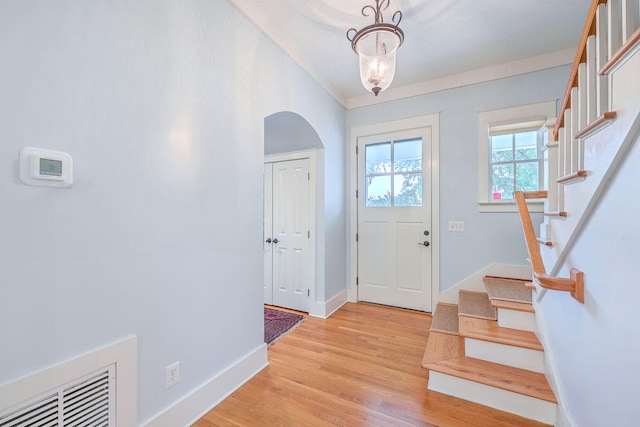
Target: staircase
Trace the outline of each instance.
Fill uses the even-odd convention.
[[[582,356],[594,346],[607,347],[612,339],[607,328],[597,324],[607,317],[603,309],[616,310],[616,298],[623,300],[634,282],[633,270],[630,266],[623,275],[614,270],[617,256],[633,263],[631,244],[614,242],[603,263],[593,255],[589,242],[606,243],[607,232],[589,227],[602,197],[614,183],[629,190],[630,197],[634,197],[634,188],[627,182],[615,182],[618,169],[625,169],[628,154],[640,141],[640,5],[637,0],[592,0],[584,30],[557,118],[547,122],[541,131],[544,149],[544,190],[515,194],[532,271],[533,282],[492,277],[484,277],[485,292],[459,291],[457,304],[439,303],[436,308],[422,364],[429,372],[428,389],[519,415],[545,424],[580,425],[637,425],[637,412],[626,404],[626,391],[637,385],[635,378],[624,379],[620,390],[597,390],[602,384],[586,375],[576,380],[575,371],[587,372],[594,366]],[[544,222],[536,234],[527,207],[527,199],[545,199]],[[611,277],[624,277],[630,284],[624,290],[618,286],[609,294]],[[610,363],[604,370],[626,376],[625,368]],[[583,336],[568,338],[577,318]],[[623,353],[629,352],[622,338],[613,345]],[[529,288],[533,288],[539,318],[537,322]],[[546,379],[553,380],[559,403]],[[573,358],[558,358],[557,353],[572,354]],[[541,342],[549,343],[547,356]],[[606,224],[600,211],[599,224]],[[552,298],[543,299],[550,289]],[[590,403],[585,405],[585,395]]]
[[[422,364],[429,372],[428,389],[488,406],[547,424],[555,424],[557,401],[544,375],[545,366],[544,349],[533,331],[535,323],[535,315],[532,303],[531,282],[520,280],[485,276],[483,280],[487,292],[459,291],[459,304],[439,303],[436,307]]]

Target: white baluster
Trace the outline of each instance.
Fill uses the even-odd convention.
[[[604,66],[608,59],[608,42],[607,19],[607,8],[606,4],[599,4],[596,15],[596,67],[598,71]],[[596,118],[609,110],[608,91],[608,76],[599,76],[597,79],[597,105]]]
[[[579,95],[579,91],[577,87],[573,87],[571,93],[571,103],[572,107],[571,112],[571,123],[572,123],[570,136],[571,148],[571,173],[577,172],[580,168],[582,162],[580,160],[581,158],[580,141],[575,138],[575,134],[579,131],[579,112],[580,108]]]
[[[607,3],[608,35],[608,58],[612,57],[621,45],[621,29],[620,6],[620,0],[611,0]]]
[[[564,169],[565,169],[566,140],[565,136],[566,134],[566,130],[563,126],[562,128],[560,128],[558,133],[557,166],[557,174],[558,178],[564,177],[565,173]],[[564,210],[564,184],[558,184],[557,187],[558,191],[557,196],[557,211],[560,212]]]
[[[636,26],[635,19],[635,13],[634,0],[622,0],[621,16],[622,24],[622,43],[626,42],[631,36],[635,30]]]
[[[587,39],[586,52],[586,121],[585,125],[592,123],[597,116],[597,105],[598,93],[597,82],[598,76],[596,48],[596,36],[591,36]]]
[[[585,128],[587,124],[588,95],[587,74],[587,63],[581,63],[578,68],[578,96],[577,121],[576,132],[578,132]]]
[[[553,140],[553,130],[556,123],[556,119],[548,119],[540,130],[542,141],[542,147],[544,158],[544,187],[548,193],[545,202],[545,211],[550,212],[554,212],[558,211],[558,186],[557,182],[558,176],[558,142]]]
[[[571,109],[566,109],[564,113],[564,128],[565,132],[564,143],[564,164],[563,177],[572,173],[571,160],[573,134],[572,127],[572,118]]]

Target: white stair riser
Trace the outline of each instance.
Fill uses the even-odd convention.
[[[535,325],[535,317],[534,313],[514,310],[498,308],[498,326],[507,328],[516,329],[533,332]]]
[[[543,351],[529,349],[497,343],[469,338],[465,338],[465,356],[501,364],[540,373],[545,373],[545,362]]]
[[[449,395],[511,413],[540,422],[553,425],[556,420],[556,404],[554,403],[493,387],[434,371],[430,371],[429,376],[428,389],[434,391]]]

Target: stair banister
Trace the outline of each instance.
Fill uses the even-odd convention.
[[[569,81],[565,92],[557,122],[553,132],[554,138],[557,142],[559,134],[559,130],[564,126],[564,112],[571,108],[571,95],[572,89],[578,85],[578,73],[580,64],[586,61],[586,55],[587,39],[596,32],[596,17],[599,4],[606,4],[608,0],[593,0],[587,18],[586,23],[584,28],[570,75]]]
[[[571,278],[562,278],[549,276],[546,272],[537,239],[531,219],[526,199],[539,199],[547,197],[547,191],[533,191],[529,192],[514,192],[515,199],[517,204],[524,235],[533,272],[534,279],[542,288],[559,291],[567,291],[579,302],[584,303],[584,274],[580,271],[576,269],[571,269]]]
[[[633,144],[640,138],[640,112],[635,118],[626,136],[623,140],[617,152],[600,181],[591,198],[585,207],[579,220],[557,258],[555,264],[550,273],[552,276],[558,273],[563,266],[569,254],[580,236],[586,227],[602,196],[606,191]]]
[[[560,130],[567,125],[576,129],[569,130],[569,135],[565,135],[566,139],[575,138],[579,139],[586,137],[589,131],[609,125],[615,118],[615,112],[607,111],[608,105],[607,85],[606,76],[621,60],[640,39],[640,15],[637,10],[638,6],[633,4],[638,0],[592,0],[563,99],[557,121],[553,131],[554,140],[558,141],[560,137]],[[587,61],[589,56],[594,57],[600,78],[597,84],[598,88],[597,93],[588,93],[587,97],[596,96],[597,100],[596,114],[587,114],[587,123],[578,125],[565,117],[565,111],[579,109],[578,105],[574,105],[577,97],[571,95],[580,84],[580,70]],[[597,34],[599,39],[597,43],[588,40]],[[579,114],[586,114],[584,110]],[[588,54],[591,47],[591,55]],[[577,115],[577,111],[571,113]]]

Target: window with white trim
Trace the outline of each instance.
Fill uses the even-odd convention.
[[[513,191],[531,191],[543,188],[543,155],[541,147],[541,136],[539,131],[547,119],[555,116],[556,101],[549,101],[540,103],[483,112],[479,113],[479,176],[478,199],[480,211],[495,212],[516,212]],[[542,211],[542,205],[540,208],[532,207],[531,211]]]
[[[533,191],[542,188],[542,153],[540,147],[540,135],[538,131],[545,121],[537,121],[530,123],[515,123],[505,126],[489,126],[489,189],[490,193],[488,197],[492,200],[514,200],[514,191]]]

